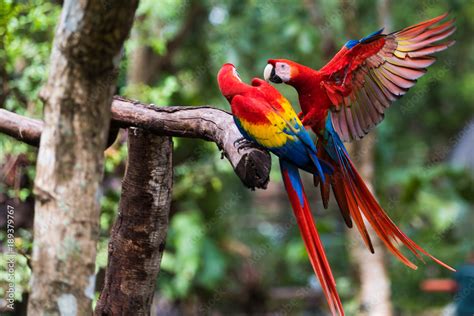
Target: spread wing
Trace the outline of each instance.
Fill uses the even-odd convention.
[[[320,70],[323,77],[322,84],[332,104],[331,115],[334,127],[343,141],[348,141],[361,138],[383,119],[385,109],[402,96],[416,83],[417,79],[426,74],[426,68],[435,62],[435,58],[430,55],[436,52],[443,51],[455,42],[436,43],[449,36],[455,31],[454,20],[443,21],[448,16],[445,14],[432,19],[390,34],[382,34],[382,29],[360,40],[354,40],[348,41],[329,63]]]

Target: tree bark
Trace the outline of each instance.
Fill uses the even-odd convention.
[[[33,146],[38,147],[39,145],[41,134],[43,130],[44,125],[42,121],[25,117],[9,111],[0,108],[0,132],[15,138],[25,143]]]
[[[171,199],[172,183],[172,142],[170,137],[159,137],[141,129],[128,128],[129,153],[126,171],[123,182],[118,216],[113,227],[109,244],[109,259],[106,272],[105,283],[95,310],[95,315],[149,315],[154,292],[156,279],[165,245]]]
[[[364,220],[368,231],[371,236],[375,253],[371,255],[363,243],[357,230],[352,228],[349,232],[350,244],[351,245],[350,252],[356,264],[359,274],[360,284],[360,315],[371,316],[376,316],[381,315],[392,316],[392,310],[390,280],[386,269],[386,265],[384,260],[385,252],[380,240],[376,236],[375,232],[365,219]],[[361,140],[352,143],[347,146],[357,168],[363,178],[371,191],[374,192],[372,185],[374,176],[374,148],[377,131],[373,130]],[[356,15],[357,9],[354,2],[343,0],[342,7],[346,28],[351,39],[362,38],[361,34],[358,34],[358,25]],[[388,5],[388,0],[380,0],[378,4],[379,23],[383,23],[387,21]]]
[[[112,104],[112,125],[116,128],[138,127],[149,131],[157,135],[198,138],[214,142],[223,151],[223,155],[227,158],[244,185],[252,189],[257,188],[265,189],[268,183],[271,165],[271,159],[268,152],[256,146],[242,148],[236,143],[242,136],[235,125],[232,116],[228,112],[208,106],[194,107],[179,106],[169,107],[161,107],[151,106],[119,97],[115,97]],[[32,145],[37,145],[41,134],[43,125],[41,121],[24,117],[0,108],[0,131],[17,139]]]
[[[91,315],[91,303],[94,293],[94,276],[96,249],[99,229],[99,186],[103,171],[103,151],[106,144],[110,119],[110,107],[117,75],[116,68],[121,56],[122,45],[130,30],[138,1],[65,0],[53,45],[49,79],[41,93],[45,102],[44,123],[37,163],[34,193],[36,197],[32,263],[33,271],[28,309],[28,315]]]

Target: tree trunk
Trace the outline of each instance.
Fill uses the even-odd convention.
[[[350,246],[351,244],[350,252],[356,264],[359,276],[361,286],[360,291],[360,315],[373,316],[377,316],[382,315],[391,316],[392,312],[390,280],[386,270],[384,258],[385,251],[371,226],[365,221],[367,229],[372,238],[375,253],[371,255],[361,240],[359,233],[356,229],[349,230]],[[363,178],[371,191],[374,191],[372,186],[374,171],[374,147],[377,131],[373,130],[362,139],[347,146],[357,168]],[[363,37],[358,31],[358,25],[356,17],[357,9],[352,1],[343,0],[342,7],[347,33],[351,39],[355,39]],[[389,5],[387,0],[379,0],[378,5],[379,23],[386,23]]]
[[[126,174],[123,183],[119,214],[114,224],[109,243],[109,256],[105,282],[94,315],[122,315],[126,314],[143,315],[149,315],[154,295],[154,287],[160,268],[168,227],[172,185],[172,145],[170,136],[160,138],[140,129],[128,128],[129,155]],[[152,85],[154,80],[157,76],[157,65],[160,58],[149,46],[140,45],[131,52],[127,73],[127,80],[130,87],[141,84]],[[142,37],[137,29],[131,32],[131,37],[138,41]],[[134,91],[131,97],[138,97]],[[162,178],[156,177],[158,171]],[[157,200],[163,195],[162,201]],[[160,236],[157,240],[153,235]],[[150,27],[159,27],[157,24]],[[156,175],[154,180],[152,172]]]
[[[28,315],[91,315],[91,302],[94,295],[96,245],[99,229],[99,187],[103,171],[103,151],[106,144],[110,119],[110,109],[117,73],[115,69],[119,60],[123,43],[129,33],[138,1],[85,1],[66,0],[54,41],[48,82],[41,93],[45,102],[44,117],[45,123],[40,143],[34,192],[36,196],[32,265],[31,294],[29,300]]]
[[[170,137],[160,137],[140,129],[130,127],[128,136],[129,146],[129,156],[123,184],[118,217],[114,224],[109,245],[109,258],[104,287],[96,307],[95,315],[149,315],[157,276],[159,271],[162,255],[164,250],[168,225],[172,186],[172,142]]]

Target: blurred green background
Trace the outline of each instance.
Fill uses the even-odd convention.
[[[126,42],[116,93],[160,106],[208,104],[228,110],[227,101],[219,94],[215,75],[224,62],[234,62],[244,80],[260,76],[268,58],[289,58],[315,68],[321,67],[351,36],[362,37],[381,27],[381,21],[390,22],[390,32],[436,16],[448,10],[457,21],[456,45],[437,55],[438,60],[410,91],[388,111],[385,120],[377,129],[373,167],[375,171],[374,184],[377,196],[391,217],[412,238],[443,261],[455,266],[461,264],[473,249],[474,163],[474,40],[474,2],[469,0],[377,1],[314,0],[294,1],[272,0],[235,0],[223,1],[171,0],[163,1],[141,0],[130,39]],[[174,160],[175,172],[171,223],[153,310],[168,315],[277,313],[284,314],[324,314],[326,305],[318,283],[314,277],[281,183],[277,168],[273,168],[269,190],[253,192],[245,189],[226,160],[222,160],[215,144],[192,139],[174,138]],[[60,1],[32,0],[0,0],[0,107],[30,117],[41,118],[42,106],[38,94],[47,77],[49,57],[55,28],[61,9]],[[17,299],[24,302],[27,296],[30,271],[26,260],[31,250],[33,207],[32,186],[35,174],[36,149],[0,134],[0,204],[14,203],[17,210],[17,246],[24,255],[17,256]],[[349,250],[353,244],[335,204],[324,210],[315,189],[312,206],[348,315],[357,314],[360,279]],[[453,298],[448,294],[428,294],[421,291],[418,284],[426,278],[451,277],[450,273],[430,261],[414,272],[387,254],[384,263],[390,277],[393,307],[396,315],[437,315]],[[113,147],[107,149],[103,188],[100,243],[97,260],[98,284],[106,266],[108,237],[116,212],[127,153],[126,134],[122,131]],[[277,88],[297,106],[296,92],[281,84]],[[4,295],[7,274],[0,271],[0,298]],[[380,7],[387,3],[390,9],[381,13]],[[4,267],[6,258],[0,255],[0,266]],[[1,229],[0,238],[5,241],[5,230]],[[6,216],[2,215],[0,222],[4,226]]]

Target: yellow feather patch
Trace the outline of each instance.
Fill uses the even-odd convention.
[[[299,128],[304,128],[301,122],[290,104],[286,98],[282,97],[277,100],[282,109],[274,109],[274,112],[270,112],[267,114],[267,118],[272,124],[257,124],[249,122],[244,119],[240,119],[241,124],[243,129],[261,145],[265,147],[282,147],[289,141],[296,141],[298,137],[286,134],[283,130],[292,130],[295,134]]]
[[[292,141],[296,140],[296,137],[289,135],[283,131],[287,126],[286,122],[278,115],[275,113],[269,113],[268,118],[271,124],[259,124],[251,123],[243,119],[240,120],[242,128],[262,146],[271,148],[272,147],[281,147],[285,145],[288,141]]]

